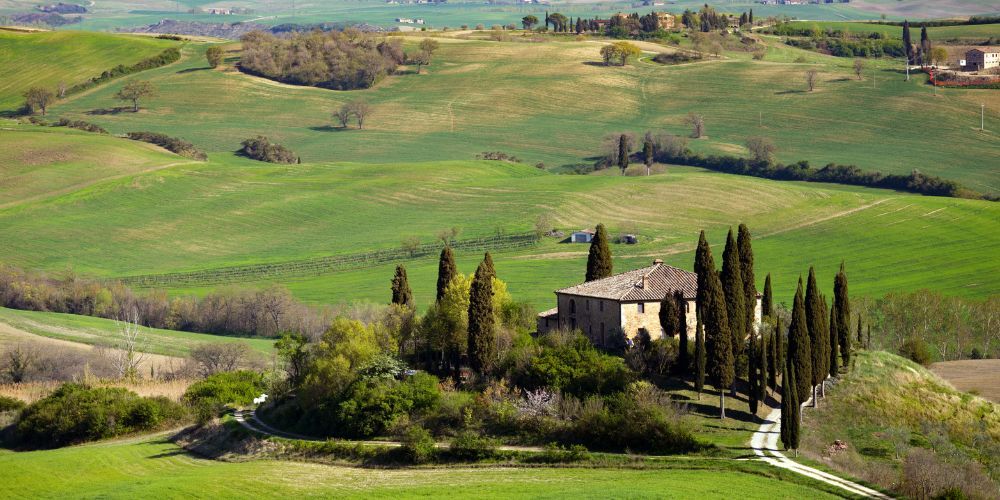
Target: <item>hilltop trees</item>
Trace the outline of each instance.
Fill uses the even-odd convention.
[[[40,110],[43,116],[46,114],[47,108],[55,99],[55,93],[48,89],[41,87],[32,87],[23,94],[25,101],[25,105],[30,113],[34,113],[36,110]]]
[[[587,282],[608,277],[612,275],[613,265],[609,245],[607,232],[603,224],[598,224],[596,228],[595,234],[591,242],[588,258],[585,280]]]
[[[439,47],[439,42],[429,38],[424,38],[419,45],[419,51],[416,53],[408,56],[409,62],[417,66],[417,73],[420,75],[422,66],[430,64],[433,54]]]
[[[207,49],[205,54],[208,63],[210,67],[214,68],[218,67],[221,63],[223,58],[223,52],[221,47],[216,46],[212,46]]]
[[[524,30],[531,30],[534,26],[538,24],[539,21],[537,17],[533,15],[527,15],[522,18],[521,22]]]
[[[131,102],[133,107],[133,112],[139,112],[139,101],[142,99],[150,98],[156,95],[156,88],[150,81],[136,80],[126,83],[115,95],[116,99]]]
[[[391,303],[412,308],[414,306],[413,301],[412,291],[409,285],[407,274],[405,267],[401,265],[397,265],[394,276],[392,280],[392,285],[391,289],[392,293]]]
[[[438,273],[436,292],[436,301],[440,301],[444,297],[445,291],[448,285],[458,273],[453,252],[450,246],[446,246],[442,249],[439,260]]]
[[[813,371],[812,364],[812,350],[807,323],[806,312],[803,294],[802,280],[800,276],[794,299],[785,354],[787,362],[784,373],[785,377],[789,376],[790,367],[794,367],[794,373],[802,375],[795,380],[794,388],[796,400],[800,401],[808,398],[811,390],[811,380]]]
[[[470,287],[468,313],[468,357],[472,369],[481,374],[487,374],[493,372],[497,359],[497,349],[493,303],[493,273],[491,268],[484,259],[477,269]]]
[[[836,341],[838,342],[843,366],[848,368],[850,364],[851,349],[850,342],[850,321],[851,315],[848,291],[848,284],[844,264],[842,261],[839,271],[835,277],[834,286],[834,304],[836,308],[835,320],[837,327],[837,336]],[[859,317],[859,331],[860,329],[860,315]]]

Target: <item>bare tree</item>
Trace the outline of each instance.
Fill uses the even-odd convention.
[[[151,82],[147,81],[137,80],[126,84],[114,95],[117,99],[125,101],[131,101],[133,106],[133,111],[138,113],[140,99],[156,96],[156,88]]]
[[[420,241],[419,237],[415,236],[410,236],[403,239],[400,247],[412,256],[420,246]]]
[[[61,99],[65,97],[67,90],[67,86],[65,82],[61,81],[58,83],[57,90],[57,96]]]
[[[356,118],[358,122],[358,128],[363,130],[363,124],[365,120],[370,114],[372,110],[370,105],[366,101],[359,99],[348,104],[348,108]]]
[[[550,232],[554,230],[554,223],[552,215],[548,212],[544,212],[539,214],[535,222],[535,234],[540,237],[550,233]]]
[[[123,318],[116,321],[118,333],[114,346],[111,352],[111,360],[116,373],[119,379],[136,379],[139,374],[138,368],[145,359],[147,354],[143,350],[145,338],[142,334],[141,320],[137,309],[133,308],[129,312],[124,313]]]
[[[858,79],[861,80],[862,76],[865,66],[863,59],[855,59],[853,65],[853,69]]]
[[[773,158],[773,154],[776,150],[776,148],[769,138],[754,136],[746,139],[746,146],[755,161],[759,162],[770,163]]]
[[[818,73],[816,69],[809,69],[806,73],[806,80],[808,87],[809,91],[811,92],[815,89]]]
[[[692,128],[691,138],[701,138],[704,134],[704,119],[702,115],[691,112],[685,117],[685,123],[689,124]]]
[[[27,108],[33,113],[36,109],[40,110],[43,116],[46,114],[47,106],[55,99],[55,95],[51,90],[40,87],[32,87],[23,94]]]
[[[348,104],[344,104],[343,106],[333,113],[334,118],[339,122],[341,128],[346,128],[350,119],[352,115],[352,112]]]
[[[237,370],[250,352],[249,346],[243,342],[220,342],[202,344],[191,350],[190,359],[195,362],[201,375],[205,377],[218,373]]]
[[[2,360],[4,364],[0,373],[7,380],[13,383],[20,383],[26,381],[29,373],[38,359],[38,352],[29,346],[25,346],[19,343],[9,348],[4,354]]]

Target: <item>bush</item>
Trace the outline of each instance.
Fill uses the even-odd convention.
[[[625,364],[622,358],[605,354],[597,350],[585,337],[577,334],[563,344],[545,348],[519,373],[514,374],[515,381],[526,389],[533,389],[547,387],[577,396],[583,396],[591,394],[610,394],[622,391],[636,376]]]
[[[370,437],[384,434],[398,419],[411,412],[418,412],[433,409],[440,401],[440,392],[437,379],[433,376],[425,373],[418,373],[402,381],[382,379],[359,379],[349,386],[339,404],[337,413],[338,431],[350,437]]]
[[[653,61],[662,64],[670,65],[679,64],[701,60],[703,57],[701,53],[695,53],[679,52],[680,51],[672,53],[660,53],[653,57]]]
[[[109,133],[105,129],[96,124],[79,120],[69,120],[65,118],[61,118],[51,126],[56,127],[61,127],[63,126],[95,133],[105,134]]]
[[[927,344],[923,339],[917,338],[909,338],[901,345],[899,351],[901,355],[915,362],[924,366],[930,365],[932,361],[930,350]]]
[[[43,448],[56,447],[128,434],[135,432],[155,430],[183,420],[186,416],[185,408],[163,397],[145,398],[123,388],[92,388],[85,385],[69,383],[63,385],[50,395],[26,407],[22,412],[15,428],[15,442],[23,446]]]
[[[208,157],[205,153],[195,148],[193,144],[180,139],[168,136],[164,134],[151,132],[129,132],[126,136],[130,139],[154,144],[182,156],[198,160],[204,160]]]
[[[183,396],[183,400],[193,408],[199,423],[204,423],[221,414],[227,405],[246,405],[251,404],[253,400],[265,391],[266,385],[262,374],[249,371],[234,371],[217,373],[191,385]]]
[[[26,407],[26,403],[18,399],[5,396],[0,396],[0,413],[4,412],[13,411],[18,411]]]
[[[401,439],[402,445],[401,449],[404,456],[407,460],[415,464],[420,464],[432,461],[436,452],[434,439],[428,431],[422,427],[418,426],[409,427]]]
[[[66,94],[68,95],[82,91],[115,78],[138,72],[163,66],[175,62],[180,59],[180,52],[178,48],[171,47],[165,50],[158,55],[144,60],[130,66],[119,65],[109,70],[104,71],[100,76],[94,77],[87,82],[75,85],[67,90]]]
[[[260,136],[242,141],[242,147],[237,153],[252,159],[273,163],[291,164],[299,161],[298,157],[290,150],[281,145],[277,144],[271,143],[267,137]]]
[[[497,457],[498,446],[495,440],[478,435],[475,431],[465,431],[457,436],[450,444],[449,451],[452,457],[459,460],[478,461]]]

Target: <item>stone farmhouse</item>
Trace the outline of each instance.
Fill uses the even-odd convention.
[[[1000,66],[1000,47],[983,47],[973,49],[966,52],[966,70],[971,71],[979,71]]]
[[[557,299],[557,307],[538,314],[538,332],[543,333],[556,329],[581,330],[595,345],[606,346],[618,335],[624,334],[626,338],[632,339],[644,328],[654,340],[664,335],[659,320],[660,302],[666,295],[680,290],[684,296],[689,339],[694,339],[696,322],[695,303],[697,291],[697,275],[665,264],[658,258],[649,266],[555,291]],[[761,316],[760,294],[758,294],[755,309],[755,327],[760,324]]]

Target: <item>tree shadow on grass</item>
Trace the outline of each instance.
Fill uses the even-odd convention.
[[[132,112],[134,108],[128,107],[117,107],[113,108],[103,108],[91,110],[86,112],[87,115],[116,115],[125,112]]]
[[[588,66],[609,67],[621,67],[619,66],[610,66],[605,64],[605,63],[598,61],[585,61],[581,63]]]
[[[200,67],[196,68],[189,68],[180,70],[175,73],[177,74],[183,74],[201,71],[209,70],[213,69],[210,67]]]
[[[775,95],[796,94],[805,93],[807,92],[803,90],[785,90],[783,91],[775,92]]]
[[[341,132],[351,130],[357,130],[356,128],[350,127],[342,127],[330,125],[324,125],[320,126],[315,126],[307,127],[311,130],[321,132]]]

